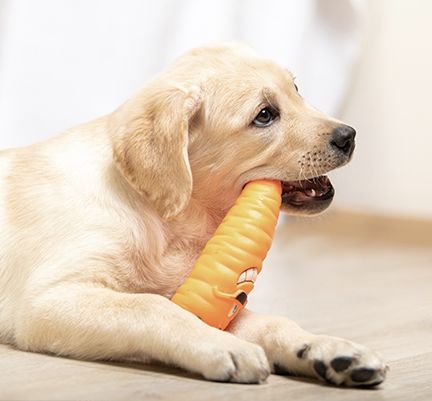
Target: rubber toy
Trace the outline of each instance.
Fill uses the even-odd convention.
[[[246,304],[250,292],[254,287],[255,279],[262,268],[262,264],[270,248],[281,205],[281,185],[280,181],[261,180],[250,182],[245,186],[240,195],[202,251],[189,275],[173,296],[172,301],[197,316],[211,326],[224,330]]]

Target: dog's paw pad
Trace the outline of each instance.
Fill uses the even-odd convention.
[[[323,380],[327,381],[327,366],[320,360],[315,360],[313,365],[314,369],[318,376],[320,376]]]
[[[296,354],[297,358],[302,359],[306,358],[309,351],[311,347],[310,344],[304,344],[297,352]]]
[[[375,369],[369,368],[357,368],[359,369],[354,369],[351,373],[351,379],[353,382],[360,383],[368,382],[377,372]]]
[[[385,378],[388,369],[377,354],[363,346],[342,339],[325,336],[318,336],[316,341],[312,343],[304,361],[308,361],[316,377],[328,383],[347,386],[374,386],[380,384]]]
[[[333,369],[337,372],[339,373],[344,371],[350,367],[353,362],[353,358],[351,357],[344,356],[340,357],[337,357],[332,360],[330,364]]]

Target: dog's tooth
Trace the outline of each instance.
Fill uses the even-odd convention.
[[[313,189],[308,189],[305,191],[306,195],[307,195],[311,197],[315,197],[316,195],[316,191]]]
[[[253,268],[252,271],[253,269],[253,276],[252,280],[255,282],[256,278],[257,278],[258,272],[257,268]]]
[[[251,281],[253,280],[253,270],[254,269],[250,268],[246,271],[246,280]]]

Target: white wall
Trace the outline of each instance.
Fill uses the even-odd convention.
[[[362,0],[177,0],[0,0],[0,147],[20,146],[40,140],[66,128],[112,110],[178,53],[198,44],[216,40],[243,40],[292,69],[297,76],[300,90],[310,102],[328,112],[337,112],[345,93],[351,65],[358,51],[359,12],[355,5],[362,5]],[[432,0],[367,0],[363,52],[339,117],[358,129],[357,150],[352,164],[331,174],[336,185],[336,205],[345,208],[360,208],[372,211],[432,217],[432,196],[430,152],[432,148],[432,113],[429,106],[432,86]]]
[[[356,35],[358,17],[350,0],[267,0],[264,5],[261,0],[8,0],[0,0],[0,148],[25,145],[45,138],[74,125],[111,111],[142,86],[145,81],[166,66],[168,62],[187,49],[214,41],[240,40],[248,43],[264,54],[297,72],[298,84],[303,92],[313,103],[330,112],[334,112],[339,107],[359,41]],[[320,69],[311,68],[319,62]]]
[[[392,214],[402,214],[432,217],[432,0],[369,0],[367,9],[368,23],[363,55],[354,75],[352,87],[348,94],[341,117],[358,129],[357,149],[352,164],[334,175],[338,190],[336,203],[345,208],[353,207]]]

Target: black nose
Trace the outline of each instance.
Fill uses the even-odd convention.
[[[355,143],[354,139],[357,132],[351,127],[346,125],[342,125],[333,129],[331,134],[330,145],[334,148],[341,152],[345,155],[350,156],[354,149]]]

